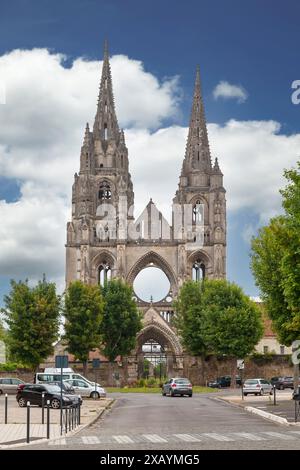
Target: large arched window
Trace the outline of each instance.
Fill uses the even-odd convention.
[[[111,268],[109,264],[105,261],[103,261],[100,265],[98,269],[98,283],[102,286],[108,281],[111,279]]]
[[[110,187],[109,183],[105,182],[100,183],[99,192],[98,194],[99,200],[107,200],[111,199],[111,195],[112,196]]]
[[[192,272],[192,279],[195,281],[200,281],[204,279],[205,277],[205,267],[204,263],[200,260],[196,260],[193,265]]]

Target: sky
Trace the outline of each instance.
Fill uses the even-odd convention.
[[[280,190],[285,184],[282,171],[295,165],[300,158],[300,106],[292,103],[292,81],[300,79],[299,56],[300,31],[299,26],[300,3],[295,0],[280,1],[194,0],[181,1],[109,0],[13,0],[1,3],[0,29],[0,301],[9,288],[9,280],[29,278],[34,283],[44,273],[62,289],[64,284],[64,262],[65,224],[70,218],[70,196],[74,172],[79,170],[79,157],[86,121],[93,125],[100,77],[104,38],[108,38],[118,120],[125,131],[138,214],[152,197],[167,218],[177,185],[184,152],[197,63],[200,68],[212,158],[218,157],[226,188],[228,232],[227,265],[228,279],[237,283],[251,296],[259,295],[249,268],[250,239],[269,218],[281,212]]]

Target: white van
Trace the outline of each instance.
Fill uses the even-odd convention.
[[[48,382],[60,382],[61,378],[61,369],[51,368],[45,368],[43,373],[39,372],[35,374],[34,379],[34,383],[39,384],[44,384]],[[63,369],[62,380],[82,380],[88,384],[95,387],[95,382],[90,381],[81,375],[75,372],[70,368],[66,369]],[[96,384],[97,386],[101,387],[101,384]]]

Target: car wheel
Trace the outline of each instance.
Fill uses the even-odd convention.
[[[247,396],[248,394],[244,392],[244,396]]]
[[[92,393],[91,391],[90,397],[94,399],[98,399],[100,396],[98,392],[97,391],[93,391]]]
[[[162,396],[166,396],[166,393],[164,392],[162,392]]]
[[[60,407],[60,400],[59,400],[55,398],[51,400],[51,407],[54,409],[59,409]]]
[[[261,389],[260,394],[260,396],[263,396],[264,394],[264,389]]]
[[[269,393],[271,395],[273,395],[273,390],[271,389]]]
[[[284,390],[284,387],[282,383],[279,388],[280,390]]]
[[[4,394],[3,393],[2,389],[1,391],[0,389],[0,395]]]
[[[192,392],[190,395],[189,393],[189,397],[192,397],[193,396]]]
[[[257,393],[254,393],[255,396],[257,396]]]
[[[26,407],[26,400],[24,398],[20,398],[18,401],[19,406],[22,407]]]

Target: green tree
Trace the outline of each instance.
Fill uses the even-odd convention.
[[[207,280],[204,284],[202,299],[202,305],[204,318],[205,340],[215,354],[225,356],[231,359],[231,386],[235,388],[236,382],[236,362],[237,358],[243,358],[252,352],[255,346],[261,338],[263,334],[263,325],[260,310],[250,298],[243,293],[242,289],[238,286],[225,280]]]
[[[180,336],[184,347],[191,354],[200,357],[202,365],[201,370],[202,375],[201,379],[203,385],[204,383],[204,358],[208,352],[208,345],[206,339],[206,331],[204,325],[205,314],[204,312],[202,298],[202,291],[203,284],[195,281],[186,281],[182,286],[176,299],[174,302],[174,307],[176,314],[174,320],[174,324]]]
[[[300,163],[298,163],[297,169],[287,170],[284,174],[288,184],[281,192],[283,199],[282,204],[285,214],[271,220],[268,226],[262,228],[257,237],[252,240],[251,267],[257,284],[260,289],[262,297],[266,304],[268,314],[272,320],[277,334],[281,342],[288,346],[300,337]]]
[[[280,217],[272,218],[268,226],[261,228],[257,237],[252,239],[251,254],[251,268],[255,278],[256,282],[260,289],[261,297],[265,305],[267,314],[272,321],[272,325],[276,333],[279,340],[282,344],[290,345],[295,337],[293,326],[292,328],[294,315],[290,308],[284,292],[283,275],[282,261],[285,255],[285,248],[282,242],[285,238],[285,234],[286,230],[284,217]]]
[[[300,163],[298,162],[296,169],[286,170],[284,174],[288,184],[281,192],[283,198],[282,203],[284,214],[270,221],[269,225],[261,229],[257,237],[252,240],[251,267],[255,279],[267,308],[267,313],[272,321],[279,340],[285,345],[290,346],[292,342],[299,339],[300,335]],[[298,388],[299,365],[294,363],[294,388]]]
[[[141,315],[133,298],[133,292],[132,288],[122,281],[118,279],[114,279],[109,281],[103,286],[102,291],[104,302],[104,313],[100,331],[102,340],[102,347],[104,355],[109,359],[111,369],[111,363],[115,360],[117,356],[127,356],[135,346],[136,342],[136,336],[142,327],[141,319]]]
[[[56,287],[54,283],[48,283],[45,278],[34,287],[30,287],[27,282],[19,282],[11,281],[11,290],[10,294],[4,297],[5,308],[2,311],[8,327],[6,335],[6,340],[9,350],[10,357],[15,361],[36,369],[40,363],[53,353],[53,344],[57,340],[58,336],[60,312],[60,298],[56,293]]]
[[[66,290],[65,297],[64,313],[65,319],[65,332],[63,337],[67,344],[68,351],[78,359],[83,362],[84,371],[85,375],[87,371],[87,363],[90,351],[100,346],[101,336],[99,332],[103,314],[104,302],[98,285],[91,285],[85,284],[80,281],[73,281]]]

